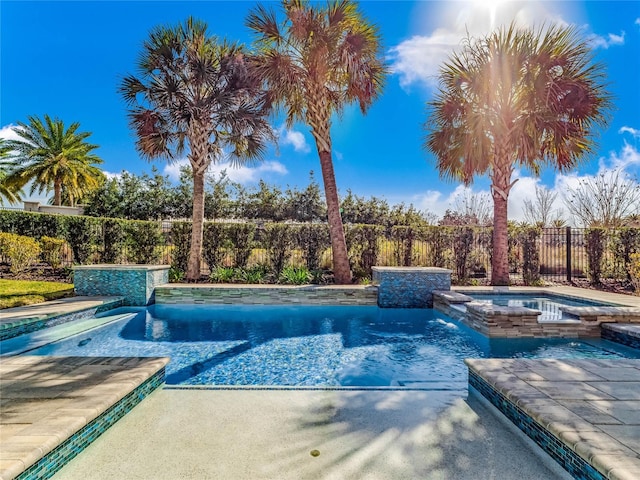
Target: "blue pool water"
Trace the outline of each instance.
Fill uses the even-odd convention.
[[[584,299],[577,299],[549,294],[542,295],[524,294],[472,294],[468,294],[476,301],[502,306],[519,307],[524,307],[541,311],[540,321],[559,321],[570,318],[567,314],[563,314],[562,307],[569,306],[581,307],[598,306],[609,306],[614,304],[591,301]]]
[[[438,389],[466,389],[467,374],[463,358],[640,358],[640,352],[604,340],[538,339],[489,339],[433,309],[382,309],[372,306],[331,307],[323,306],[152,306],[128,317],[28,352],[39,355],[117,356],[170,356],[166,380],[168,384],[197,385],[356,386],[387,386]],[[128,311],[119,308],[116,313]]]

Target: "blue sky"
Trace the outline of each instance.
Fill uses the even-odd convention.
[[[465,33],[482,34],[515,19],[521,26],[557,22],[579,26],[596,51],[597,59],[605,64],[615,107],[609,127],[599,132],[597,152],[575,171],[563,176],[546,169],[538,180],[526,171],[516,172],[520,179],[510,194],[510,218],[522,219],[522,201],[533,196],[536,183],[564,193],[581,179],[610,168],[622,168],[633,179],[640,173],[640,1],[614,1],[516,2],[484,0],[471,2],[463,1],[364,1],[359,4],[366,18],[380,27],[386,59],[391,70],[382,96],[364,117],[356,107],[349,108],[333,125],[334,162],[338,186],[343,193],[349,188],[358,195],[383,197],[391,203],[405,202],[441,215],[462,191],[460,184],[440,181],[432,154],[422,149],[426,104],[432,97],[438,67],[459,44]],[[103,170],[115,174],[124,170],[135,173],[150,172],[151,164],[139,158],[127,121],[125,105],[116,90],[124,75],[135,72],[136,59],[151,28],[160,24],[173,25],[191,15],[208,22],[210,33],[250,45],[252,39],[243,21],[256,2],[234,1],[173,2],[169,1],[1,1],[0,13],[0,137],[11,137],[11,127],[33,115],[59,116],[65,123],[80,122],[82,130],[94,133],[89,139],[100,146],[96,153],[104,160]],[[310,169],[320,178],[319,164],[313,141],[306,125],[296,125],[292,131],[284,130],[281,119],[272,119],[280,134],[280,150],[271,149],[262,164],[234,170],[223,164],[212,167],[214,172],[226,167],[233,179],[252,186],[260,179],[286,187],[307,184]],[[471,186],[474,193],[488,191],[488,180],[481,178]],[[178,168],[156,160],[158,169],[175,177]],[[279,2],[262,2],[278,8]]]

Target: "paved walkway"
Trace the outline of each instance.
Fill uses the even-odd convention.
[[[640,360],[583,360],[475,359],[466,361],[468,367],[499,393],[559,440],[564,447],[555,450],[562,453],[566,449],[570,449],[609,479],[637,480],[640,476]]]
[[[79,445],[87,442],[87,437],[93,436],[95,430],[104,431],[109,425],[111,419],[100,417],[117,403],[125,412],[140,400],[135,398],[124,406],[120,401],[135,391],[136,397],[143,396],[143,391],[135,390],[159,372],[169,361],[164,358],[111,358],[18,356],[3,359],[0,366],[0,479],[6,480],[14,478],[58,447],[65,444],[48,463],[55,464],[73,449],[82,450],[78,445],[64,443],[75,435]],[[78,437],[80,431],[91,423],[96,427]],[[109,415],[118,417],[119,413],[111,411]]]

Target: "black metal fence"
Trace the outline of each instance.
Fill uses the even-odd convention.
[[[599,235],[601,256],[588,253],[590,229],[567,227],[537,229],[529,228],[509,229],[509,263],[512,283],[531,283],[537,279],[556,282],[570,282],[598,274],[600,278],[624,282],[628,280],[629,252],[640,252],[640,229],[604,229]],[[389,229],[368,226],[376,235],[367,237],[368,246],[364,248],[353,241],[348,244],[351,262],[355,272],[362,276],[369,274],[371,265],[392,266],[433,266],[451,269],[455,283],[488,283],[491,279],[492,228],[458,227],[394,227]],[[128,237],[119,239],[117,245],[106,227],[106,223],[93,225],[90,245],[83,245],[84,251],[82,263],[141,263],[174,264],[178,249],[173,239],[171,221],[153,224],[155,230],[153,244],[142,249],[135,241],[142,235],[150,235],[148,229],[127,230]],[[268,264],[270,247],[259,233],[265,226],[257,224],[256,234],[247,265]],[[287,254],[286,263],[297,265],[306,265],[302,246],[293,243]],[[76,246],[66,234],[67,242],[61,264],[69,267],[78,256]],[[25,225],[16,223],[6,231],[38,238],[44,235]],[[226,242],[224,261],[226,266],[235,266],[236,252],[232,242]],[[328,243],[323,248],[319,267],[331,269],[331,253]],[[210,269],[204,260],[202,274],[207,275]],[[599,262],[599,270],[593,270],[593,261]],[[358,226],[346,225],[347,233]]]

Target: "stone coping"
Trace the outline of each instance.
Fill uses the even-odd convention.
[[[65,445],[79,432],[96,437],[109,426],[110,418],[104,419],[102,415],[164,369],[169,358],[52,357],[38,356],[18,356],[3,359],[0,365],[0,389],[2,393],[2,414],[0,421],[2,436],[2,447],[0,451],[0,478],[8,480],[19,476],[52,452],[57,451],[56,458],[39,468],[39,474],[26,475],[33,478],[48,478],[52,473],[47,469],[60,467],[59,458],[69,454],[75,455],[80,452],[77,445],[64,452],[55,449]],[[85,428],[100,417],[104,421],[89,432]],[[85,446],[86,439],[74,438]],[[133,401],[138,401],[145,395],[141,393]],[[123,415],[128,410],[110,415]],[[131,401],[127,407],[132,408]]]
[[[493,315],[516,316],[538,316],[542,314],[542,311],[519,306],[502,306],[472,301],[466,304],[467,311],[488,315],[495,314]]]
[[[465,303],[470,302],[474,300],[473,298],[460,292],[452,291],[435,290],[431,293],[440,297],[445,300],[451,304]]]
[[[476,375],[491,388],[480,391],[486,397],[569,471],[575,466],[575,457],[586,465],[578,478],[640,479],[640,382],[640,360],[626,359],[611,360],[503,359],[466,359],[471,378]],[[598,471],[590,475],[588,466]]]
[[[73,270],[128,270],[126,271],[135,270],[153,271],[160,270],[166,270],[170,269],[170,265],[155,265],[133,264],[93,264],[89,265],[77,265],[73,266]]]
[[[602,327],[604,329],[610,330],[625,334],[631,337],[640,338],[640,325],[628,324],[620,324],[612,323],[610,324],[603,324]]]
[[[614,307],[608,306],[586,306],[582,307],[572,306],[561,307],[562,311],[578,317],[637,317],[640,322],[640,308],[619,306]],[[612,318],[600,320],[601,321],[615,322],[616,320]]]
[[[545,294],[556,295],[581,300],[606,303],[612,306],[619,305],[640,308],[640,296],[628,295],[601,291],[570,286],[558,285],[559,286],[539,287],[515,286],[480,286],[476,287],[470,286],[452,286],[452,291],[470,295],[475,294],[516,294],[520,293],[533,294]]]

